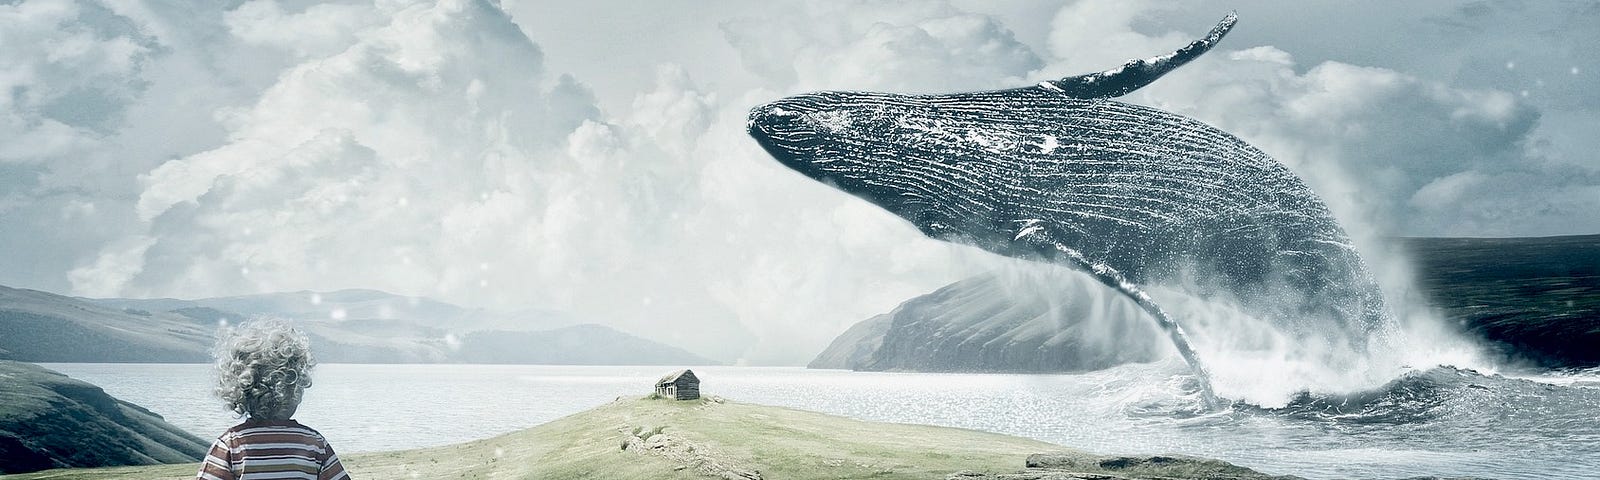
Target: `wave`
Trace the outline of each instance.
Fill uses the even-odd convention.
[[[1580,420],[1590,424],[1600,406],[1600,379],[1589,374],[1516,377],[1497,374],[1487,375],[1474,370],[1442,366],[1428,369],[1411,371],[1375,390],[1337,395],[1300,394],[1286,406],[1279,408],[1261,408],[1248,405],[1234,405],[1238,409],[1287,418],[1341,426],[1421,424],[1442,422],[1494,424],[1495,429],[1513,427],[1525,432],[1547,430],[1572,434],[1568,427]],[[1579,430],[1600,430],[1590,426]]]

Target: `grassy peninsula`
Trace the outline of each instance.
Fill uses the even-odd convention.
[[[1034,440],[954,428],[869,422],[801,410],[709,399],[685,401],[629,397],[532,428],[487,439],[440,447],[347,455],[344,460],[352,475],[361,479],[708,479],[835,479],[840,478],[917,479],[1054,478],[1077,478],[1064,472],[1098,474],[1089,478],[1264,478],[1258,473],[1217,461],[1169,457],[1101,457]],[[185,480],[193,477],[196,464],[88,469],[63,469],[0,477],[6,480]]]

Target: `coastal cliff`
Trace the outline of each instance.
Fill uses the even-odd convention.
[[[836,338],[808,367],[868,371],[979,372],[1067,372],[1098,369],[1122,363],[1147,361],[1161,356],[1160,335],[1131,303],[1099,301],[1110,293],[1061,269],[1041,265],[1034,274],[982,275],[955,282],[936,291],[907,300],[892,311],[858,323]],[[1600,367],[1600,235],[1531,238],[1411,238],[1399,240],[1416,267],[1416,294],[1438,309],[1445,319],[1509,363],[1560,369]]]
[[[197,462],[208,446],[207,442],[165,422],[162,417],[139,406],[112,397],[98,387],[33,364],[0,360],[0,473],[20,473],[53,468]]]
[[[1161,337],[1131,302],[1120,299],[1105,301],[1095,281],[1075,272],[1051,269],[1020,276],[992,274],[969,278],[907,301],[889,313],[863,321],[840,336],[811,363],[808,367],[879,371],[964,372],[1062,372],[1094,370],[1125,363],[1157,360],[1166,346],[1155,341]]]

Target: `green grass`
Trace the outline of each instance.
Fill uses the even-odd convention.
[[[667,432],[714,451],[769,478],[863,478],[908,479],[940,478],[956,470],[1007,472],[1019,470],[1029,453],[1065,450],[1058,446],[1032,440],[967,430],[927,426],[866,422],[792,409],[728,402],[633,399],[618,401],[536,427],[488,439],[435,448],[348,455],[344,460],[353,477],[367,479],[469,479],[506,478],[683,479],[704,477],[665,458],[617,448],[631,435],[647,436]],[[166,465],[162,466],[59,470],[0,477],[6,480],[43,479],[70,480],[145,480],[193,478],[197,465]]]
[[[739,467],[756,470],[766,479],[826,479],[849,478],[900,479],[941,479],[958,470],[1005,474],[1021,470],[1029,453],[1053,452],[1083,459],[1085,465],[1095,465],[1094,456],[1039,441],[956,428],[870,422],[786,408],[730,402],[655,400],[623,399],[539,426],[492,438],[443,447],[349,455],[343,460],[354,477],[362,479],[687,479],[707,478],[692,466],[649,453],[647,447],[617,448],[631,437],[671,436],[690,443],[696,453],[706,452]],[[61,470],[0,477],[5,480],[176,480],[193,478],[197,465],[166,465],[162,466]],[[1136,474],[1181,477],[1190,466],[1174,465],[1173,469]]]

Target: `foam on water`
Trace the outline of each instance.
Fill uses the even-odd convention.
[[[1192,297],[1174,289],[1157,289],[1159,298],[1172,307],[1187,327],[1202,359],[1210,370],[1213,387],[1219,396],[1267,408],[1283,407],[1299,395],[1340,395],[1375,390],[1413,370],[1444,366],[1467,368],[1495,374],[1500,367],[1484,359],[1480,347],[1445,328],[1434,318],[1410,318],[1398,323],[1398,329],[1380,343],[1369,343],[1367,348],[1356,348],[1347,341],[1362,332],[1345,330],[1330,324],[1326,330],[1308,331],[1285,328],[1282,324],[1258,319],[1234,307],[1224,299]]]

